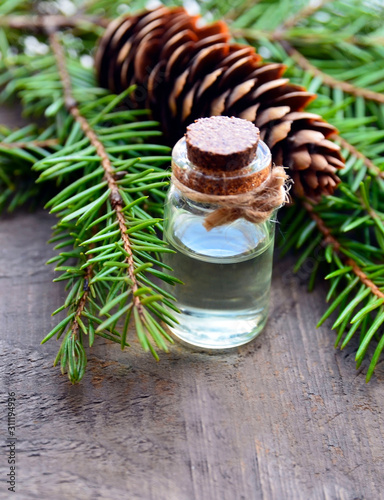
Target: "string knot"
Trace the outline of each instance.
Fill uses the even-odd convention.
[[[193,201],[201,203],[210,203],[218,207],[205,217],[204,226],[208,231],[215,227],[230,223],[240,218],[243,218],[252,223],[261,223],[269,219],[274,211],[289,200],[288,193],[291,181],[282,166],[272,168],[269,175],[263,183],[256,188],[245,193],[230,195],[213,195],[199,192],[190,188],[178,180],[173,173],[172,181],[176,188],[187,197]]]

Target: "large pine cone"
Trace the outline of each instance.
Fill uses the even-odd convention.
[[[289,167],[294,183],[293,191],[296,196],[305,196],[318,201],[322,194],[332,194],[340,180],[335,173],[344,165],[337,145],[326,138],[337,131],[318,115],[302,111],[306,105],[314,99],[315,95],[281,77],[285,69],[285,65],[273,63],[262,64],[260,57],[253,47],[229,42],[230,34],[225,23],[217,22],[208,26],[198,27],[200,16],[191,16],[182,8],[160,8],[117,19],[110,24],[100,42],[96,56],[96,67],[100,83],[114,92],[121,92],[134,83],[137,87],[128,104],[137,107],[147,107],[151,109],[153,117],[161,123],[168,143],[172,145],[183,135],[187,126],[197,118],[214,115],[236,116],[250,120],[260,129],[261,137],[269,146],[275,163]]]

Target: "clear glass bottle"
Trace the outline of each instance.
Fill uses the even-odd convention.
[[[165,205],[164,238],[175,252],[163,254],[163,262],[173,269],[172,273],[185,284],[166,285],[166,289],[176,298],[180,313],[172,313],[180,323],[171,328],[172,334],[190,345],[210,349],[223,349],[235,347],[249,342],[259,334],[267,321],[271,278],[274,241],[274,212],[271,218],[259,225],[240,218],[231,223],[215,227],[208,231],[204,225],[206,216],[218,208],[214,204],[195,202],[171,182]],[[249,179],[258,179],[260,183],[270,171],[271,155],[267,145],[259,141],[254,159],[244,168],[225,173],[202,171],[188,159],[186,140],[184,136],[175,146],[172,153],[173,171],[179,182],[188,183],[190,187],[214,185],[220,194],[241,190],[254,185]]]

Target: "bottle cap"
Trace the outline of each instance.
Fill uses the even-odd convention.
[[[252,122],[239,118],[223,116],[211,116],[213,117],[199,119],[187,127],[187,131],[185,135],[186,141],[188,159],[198,168],[215,171],[229,172],[243,168],[251,163],[255,157],[260,135],[259,130]]]

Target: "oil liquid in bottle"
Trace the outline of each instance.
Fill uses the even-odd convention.
[[[202,218],[189,213],[178,217],[174,226],[163,235],[176,254],[164,254],[163,261],[173,268],[173,274],[182,281],[183,285],[166,285],[166,289],[176,298],[180,314],[171,312],[180,323],[171,328],[175,335],[184,341],[196,346],[215,349],[235,347],[251,340],[263,329],[267,318],[272,267],[274,233],[270,223],[255,225],[243,219],[239,219],[228,225],[214,228],[208,232],[202,224]]]

